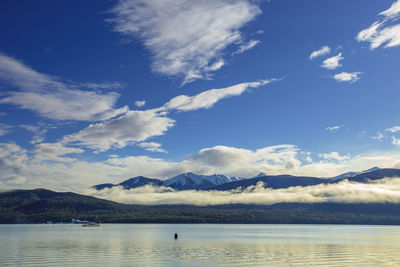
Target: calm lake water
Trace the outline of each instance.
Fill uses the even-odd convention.
[[[281,265],[298,266],[308,265],[343,266],[400,266],[400,226],[357,226],[335,225],[229,225],[195,224],[176,225],[164,224],[106,224],[98,228],[85,228],[80,225],[0,225],[0,266],[75,266],[79,265],[90,266],[254,266]],[[174,240],[175,231],[179,234],[178,240]]]

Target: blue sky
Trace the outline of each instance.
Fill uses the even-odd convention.
[[[351,170],[361,170],[373,167],[400,167],[399,74],[400,44],[400,0],[304,1],[273,0],[269,1],[171,1],[142,0],[122,1],[16,1],[0,2],[0,188],[23,188],[46,187],[54,189],[79,190],[91,185],[106,182],[115,183],[137,175],[159,178],[167,178],[188,171],[204,174],[222,173],[233,176],[250,177],[257,173],[332,176]]]

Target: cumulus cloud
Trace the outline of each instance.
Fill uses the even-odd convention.
[[[151,137],[163,135],[170,128],[175,125],[175,120],[169,118],[163,115],[163,113],[152,110],[140,111],[134,110],[130,110],[123,115],[115,119],[90,125],[86,128],[76,133],[65,136],[62,141],[63,144],[72,143],[78,145],[85,146],[98,151],[105,151],[111,148],[121,148],[126,146],[131,143],[143,141]]]
[[[228,176],[243,177],[252,177],[261,172],[271,175],[286,174],[320,177],[332,177],[350,171],[361,171],[376,166],[383,168],[400,168],[400,156],[397,150],[392,152],[383,152],[355,155],[346,160],[339,161],[334,159],[308,160],[307,157],[311,157],[309,152],[304,151],[293,145],[283,145],[264,147],[254,150],[223,146],[217,146],[203,149],[181,160],[165,160],[160,158],[144,156],[124,156],[111,155],[108,159],[95,161],[87,161],[75,156],[82,151],[59,143],[38,145],[30,151],[24,149],[13,143],[0,143],[0,166],[1,172],[0,181],[5,187],[16,188],[33,188],[44,187],[55,190],[70,190],[78,192],[95,184],[106,183],[120,183],[128,178],[142,175],[148,177],[164,179],[172,177],[185,172],[191,172],[207,175],[222,173]],[[18,186],[17,181],[26,181]]]
[[[314,51],[310,54],[309,59],[311,60],[318,57],[328,54],[331,52],[331,48],[328,46],[322,46],[321,49]]]
[[[136,101],[134,102],[135,106],[140,107],[144,106],[146,103],[146,101],[144,100],[140,101]]]
[[[331,132],[335,132],[337,131],[344,126],[342,125],[339,125],[335,126],[329,126],[324,129]]]
[[[336,81],[341,82],[348,82],[353,83],[359,80],[360,79],[359,74],[360,76],[361,72],[351,72],[353,73],[345,72],[340,72],[342,73],[335,74],[333,77]]]
[[[344,56],[343,58],[342,53],[338,53],[338,55],[331,57],[323,61],[323,65],[322,63],[321,67],[333,70],[334,69],[338,68],[338,67],[342,66],[340,62],[340,61],[344,59]]]
[[[295,146],[291,145],[279,145],[277,146],[266,147],[253,151],[247,149],[223,146],[216,146],[209,148],[202,149],[198,153],[194,154],[190,157],[192,161],[208,166],[212,166],[216,169],[225,170],[221,173],[236,174],[231,176],[237,176],[248,177],[253,176],[260,171],[271,174],[276,173],[286,172],[296,168],[302,164],[298,158],[299,149]]]
[[[18,89],[18,91],[9,91],[0,99],[0,103],[5,104],[11,104],[36,112],[42,116],[47,118],[59,120],[79,120],[84,121],[105,120],[121,114],[127,111],[127,107],[116,109],[113,108],[119,95],[114,92],[101,93],[88,90],[83,90],[82,86],[78,84],[64,82],[57,77],[37,72],[30,67],[15,59],[4,54],[0,53],[0,81],[13,88]],[[93,88],[96,84],[89,85]],[[99,85],[105,87],[104,83]]]
[[[183,76],[183,84],[199,79],[210,78],[210,72],[217,70],[216,66],[212,67],[216,62],[221,62],[224,50],[229,46],[242,42],[243,38],[240,29],[250,21],[260,14],[261,10],[255,2],[247,0],[241,1],[232,1],[226,0],[216,1],[200,0],[196,1],[184,0],[177,1],[173,0],[120,0],[110,12],[114,17],[106,20],[114,25],[114,31],[129,37],[135,37],[141,39],[144,45],[153,55],[152,69],[156,72],[171,76]]]
[[[148,151],[152,152],[156,152],[167,153],[166,150],[163,149],[161,144],[154,142],[142,142],[138,144],[138,146]]]
[[[230,191],[176,191],[170,188],[162,187],[145,186],[129,190],[124,190],[123,188],[115,187],[99,191],[91,190],[86,191],[86,193],[96,197],[107,199],[127,204],[158,205],[167,204],[171,205],[182,204],[201,206],[212,205],[239,204],[254,204],[269,205],[279,203],[322,203],[326,202],[331,203],[400,203],[400,178],[387,178],[369,183],[358,183],[345,180],[335,184],[324,184],[313,186],[301,187],[301,186],[282,189],[274,189],[264,188],[265,185],[261,182],[254,186],[242,189],[238,189]]]
[[[359,42],[363,41],[370,42],[370,49],[372,50],[384,45],[385,48],[392,47],[400,45],[400,24],[396,24],[396,23],[400,17],[400,0],[396,0],[390,8],[380,13],[381,18],[373,23],[371,26],[359,32],[356,38]]]
[[[60,143],[41,143],[36,145],[32,152],[35,154],[34,160],[37,161],[49,161],[68,162],[72,160],[74,160],[73,159],[66,157],[62,157],[62,156],[70,154],[79,154],[84,152],[84,150],[77,148],[67,147]]]

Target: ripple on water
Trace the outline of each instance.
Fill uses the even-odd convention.
[[[400,248],[400,227],[391,226],[335,226],[305,225],[105,225],[97,229],[86,229],[76,225],[24,225],[20,226],[10,225],[0,225],[0,266],[74,266],[79,265],[102,266],[250,266],[281,265],[302,266],[306,265],[333,266],[400,266],[398,255]],[[179,231],[180,240],[174,240],[172,235]]]

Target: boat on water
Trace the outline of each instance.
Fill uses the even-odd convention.
[[[81,225],[84,227],[100,227],[102,224],[98,216],[97,215],[94,222],[90,222],[84,223]]]

